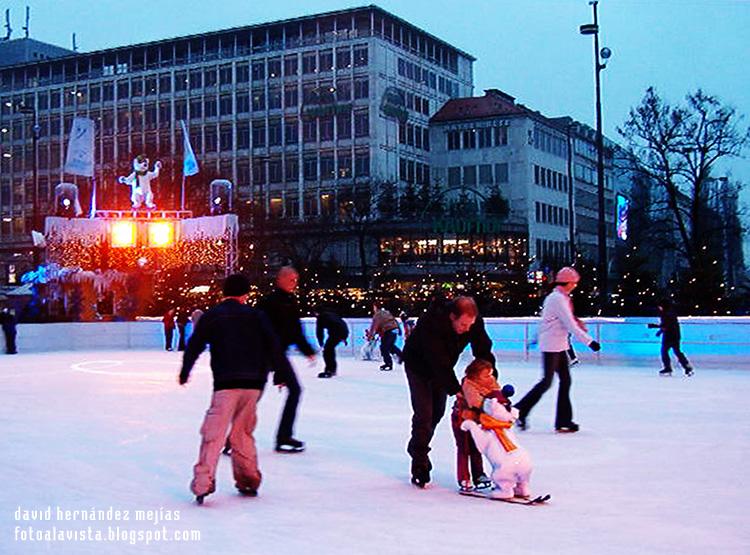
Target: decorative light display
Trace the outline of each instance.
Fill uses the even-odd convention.
[[[148,243],[150,247],[159,248],[165,248],[173,246],[175,241],[175,227],[174,222],[164,221],[148,222]]]
[[[110,238],[112,247],[117,248],[135,247],[137,234],[136,231],[136,222],[129,220],[120,220],[112,223]]]

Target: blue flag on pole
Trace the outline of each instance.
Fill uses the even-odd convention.
[[[199,165],[192,148],[184,120],[180,120],[180,124],[183,132],[183,144],[184,148],[183,163],[183,176],[191,176],[197,174],[199,171]]]

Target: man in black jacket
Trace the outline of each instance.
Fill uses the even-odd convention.
[[[486,331],[475,301],[470,297],[458,297],[452,301],[437,299],[424,315],[420,317],[414,330],[406,341],[403,353],[413,412],[411,435],[407,450],[412,460],[411,469],[412,483],[422,488],[430,481],[431,463],[429,459],[430,443],[437,425],[444,414],[448,395],[454,395],[460,391],[460,384],[454,372],[454,367],[462,351],[470,344],[475,358],[479,358],[495,364],[491,341]]]
[[[186,384],[193,366],[206,345],[210,346],[214,391],[210,405],[201,428],[202,439],[198,461],[194,467],[194,477],[190,487],[200,505],[204,498],[215,490],[215,474],[219,456],[226,437],[227,428],[232,424],[229,436],[232,446],[232,462],[235,485],[242,494],[255,496],[261,480],[253,434],[257,419],[256,407],[265,385],[270,367],[275,368],[274,383],[284,383],[293,373],[270,323],[263,313],[245,305],[251,284],[243,275],[235,274],[227,277],[223,287],[224,299],[202,316],[187,344],[179,377],[180,386]]]
[[[282,349],[287,350],[291,345],[295,345],[308,359],[313,364],[315,360],[315,351],[304,335],[300,318],[300,310],[294,292],[297,287],[299,279],[298,271],[289,266],[280,268],[276,278],[274,291],[265,297],[259,302],[258,306],[268,317],[274,330],[280,339]],[[302,390],[296,375],[292,369],[286,384],[288,395],[282,414],[277,432],[276,443],[276,450],[280,452],[300,452],[304,450],[304,442],[298,440],[293,437],[293,432],[296,414]]]
[[[6,354],[17,354],[16,341],[16,320],[12,312],[6,307],[0,313],[0,323],[2,327],[5,339]]]
[[[669,350],[673,350],[684,370],[686,376],[692,376],[694,372],[693,368],[685,355],[681,350],[681,332],[677,314],[670,300],[664,299],[659,303],[658,307],[660,314],[660,324],[649,324],[649,328],[658,328],[657,335],[662,335],[661,356],[663,367],[659,374],[668,376],[672,374],[672,368]]]
[[[318,374],[318,378],[329,378],[335,376],[337,372],[337,366],[335,348],[341,342],[346,343],[349,334],[349,330],[345,321],[337,314],[330,310],[317,308],[315,312],[317,317],[316,322],[316,336],[319,344],[323,349],[323,358],[325,363],[325,367],[324,371]],[[324,338],[326,330],[328,335],[324,344]]]

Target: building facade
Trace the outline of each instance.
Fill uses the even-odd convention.
[[[0,252],[5,280],[29,266],[30,231],[41,224],[32,221],[34,198],[42,215],[55,213],[53,189],[60,182],[77,183],[84,212],[89,211],[93,180],[97,187],[97,209],[128,208],[129,189],[117,183],[117,176],[130,174],[132,158],[141,152],[164,163],[156,188],[159,209],[181,209],[182,138],[179,121],[185,120],[201,173],[187,179],[186,208],[198,214],[209,212],[209,182],[216,177],[231,180],[244,234],[285,234],[294,226],[335,226],[346,207],[362,196],[373,199],[382,183],[398,183],[400,167],[405,165],[415,182],[430,182],[428,118],[448,99],[472,94],[474,58],[378,7],[370,6],[205,34],[10,65],[0,69]],[[63,168],[68,137],[75,116],[92,118],[96,127],[94,180],[64,174]],[[352,248],[337,249],[343,265],[354,264]],[[36,126],[39,141],[32,141]]]

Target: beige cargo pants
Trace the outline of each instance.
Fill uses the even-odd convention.
[[[238,489],[249,488],[258,490],[261,480],[261,474],[258,468],[257,453],[253,434],[257,421],[257,403],[263,391],[252,389],[231,389],[215,391],[200,431],[202,438],[198,461],[194,467],[194,477],[190,487],[195,496],[211,494],[215,489],[215,475],[219,457],[226,440],[228,427],[232,424],[229,437],[232,448],[231,456],[235,484]]]

